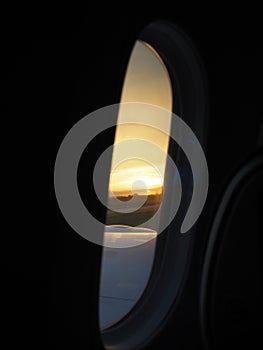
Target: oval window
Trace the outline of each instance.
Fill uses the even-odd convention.
[[[145,28],[136,42],[130,58],[123,86],[114,141],[108,190],[108,200],[106,222],[104,229],[104,243],[101,267],[99,305],[99,322],[103,344],[106,349],[142,349],[160,333],[160,329],[173,320],[178,321],[176,311],[186,286],[197,227],[193,220],[194,216],[190,209],[197,208],[202,200],[198,186],[205,179],[200,174],[199,156],[202,152],[201,145],[206,141],[207,101],[206,81],[201,58],[186,34],[172,24],[164,22],[154,22]],[[185,231],[180,229],[188,213],[193,223]],[[185,134],[186,128],[186,123],[192,131]],[[185,153],[183,142],[187,143],[188,149]],[[147,142],[150,147],[145,146]]]
[[[105,246],[103,252],[100,287],[99,321],[102,330],[115,324],[128,314],[142,295],[150,276],[155,253],[156,239],[158,231],[158,214],[154,224],[147,225],[147,221],[156,213],[162,200],[163,189],[170,130],[171,119],[164,119],[161,123],[166,133],[148,125],[137,125],[133,113],[126,113],[120,107],[114,143],[108,195],[108,207],[104,237]],[[137,41],[132,52],[126,74],[120,103],[139,102],[156,105],[172,112],[172,92],[170,78],[164,63],[153,47],[143,41]],[[142,140],[156,144],[163,152],[152,154],[148,158],[141,159],[139,150],[142,145]],[[143,117],[150,125],[152,120],[158,117],[158,112]],[[130,145],[132,145],[135,156],[138,149],[138,157],[128,158]],[[137,108],[134,113],[144,113]],[[133,143],[124,142],[129,140]],[[140,206],[141,202],[145,203]]]

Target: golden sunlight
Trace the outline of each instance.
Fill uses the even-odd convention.
[[[164,152],[155,156],[154,164],[149,164],[145,161],[134,159],[127,160],[118,165],[115,159],[125,159],[125,154],[128,154],[128,150],[123,147],[114,149],[112,161],[109,189],[116,195],[131,195],[131,191],[138,194],[144,193],[151,194],[159,194],[162,192],[163,180],[165,170],[166,156],[169,141],[170,121],[164,121],[163,127],[168,135],[156,129],[147,126],[132,124],[133,120],[131,115],[125,115],[120,108],[118,122],[127,123],[131,123],[128,125],[118,125],[116,131],[115,144],[125,140],[136,139],[149,141],[160,147]],[[170,80],[166,68],[161,59],[154,49],[149,45],[141,41],[137,41],[131,56],[126,75],[122,92],[121,103],[132,102],[140,102],[154,104],[171,111],[172,107],[172,97]],[[158,116],[149,115],[149,122]],[[140,145],[135,143],[134,148],[139,150]],[[160,172],[157,171],[154,165],[158,165]]]

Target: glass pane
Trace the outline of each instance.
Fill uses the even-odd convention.
[[[162,199],[163,182],[169,138],[166,134],[152,127],[135,124],[131,113],[125,113],[120,107],[114,145],[109,187],[108,203],[107,220],[105,228],[104,241],[106,246],[103,251],[100,290],[100,303],[99,307],[100,325],[102,329],[114,324],[127,314],[140,298],[148,282],[154,258],[156,237],[158,230],[158,219],[154,227],[148,227],[145,223],[158,209]],[[165,66],[156,51],[149,45],[144,42],[137,41],[134,47],[127,70],[122,93],[121,102],[138,102],[154,104],[172,111],[172,96],[170,79]],[[131,144],[123,142],[131,139],[134,153],[142,147],[141,140],[148,140],[165,151],[155,155],[154,164],[146,159],[137,158],[127,159]],[[162,126],[169,136],[171,120],[164,120]],[[141,200],[146,202],[137,210],[133,210]],[[148,120],[151,124],[151,118],[158,117],[151,114]],[[155,164],[159,164],[157,172]],[[121,208],[126,212],[120,213]],[[119,201],[114,200],[114,195]],[[119,123],[130,123],[123,125]],[[119,147],[115,146],[120,143]]]

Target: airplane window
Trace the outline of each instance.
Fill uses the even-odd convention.
[[[108,194],[108,207],[104,237],[104,244],[101,270],[99,316],[101,330],[106,329],[122,319],[134,306],[142,294],[147,284],[151,271],[155,253],[156,238],[158,231],[158,216],[154,226],[149,227],[146,223],[157,211],[162,200],[163,182],[166,164],[166,155],[169,143],[169,134],[171,121],[165,119],[163,127],[167,134],[149,126],[135,124],[131,113],[127,116],[120,107],[114,143]],[[143,41],[137,41],[132,52],[125,77],[121,98],[121,102],[139,102],[157,105],[172,112],[172,91],[169,75],[163,62],[154,48]],[[131,145],[122,141],[132,140],[133,150],[141,148],[141,139],[154,143],[165,151],[155,155],[154,162],[146,159],[137,158],[127,159],[128,149]],[[139,209],[133,210],[133,206],[142,199],[144,203]],[[155,116],[149,115],[149,124]],[[115,147],[118,143],[120,147]]]

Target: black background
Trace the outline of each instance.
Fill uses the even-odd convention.
[[[101,9],[91,9],[78,13],[64,9],[20,8],[1,11],[1,76],[2,166],[2,172],[10,183],[3,182],[1,190],[7,189],[8,199],[3,199],[5,212],[2,228],[2,242],[3,272],[1,278],[3,332],[9,350],[18,345],[33,349],[52,348],[97,349],[99,341],[96,322],[97,299],[97,277],[99,269],[100,249],[80,237],[70,229],[58,209],[53,188],[53,171],[56,153],[65,134],[79,119],[95,109],[118,102],[127,61],[133,44],[142,28],[153,20],[164,19],[172,21],[184,29],[192,39],[201,53],[208,75],[210,101],[210,117],[209,145],[207,153],[211,181],[210,203],[216,197],[238,165],[256,149],[259,126],[262,116],[262,64],[263,60],[262,25],[259,9],[249,4],[244,8],[230,8],[221,4],[211,8],[187,7],[181,10],[176,2],[169,6],[161,4],[145,11],[130,3],[125,10],[121,8],[118,13],[112,9],[108,10],[101,5]]]

